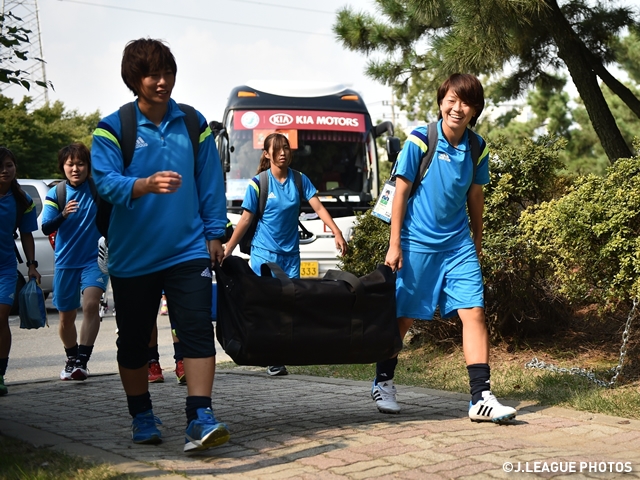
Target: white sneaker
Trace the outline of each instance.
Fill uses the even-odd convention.
[[[379,411],[383,413],[399,413],[401,409],[396,400],[396,388],[393,383],[393,380],[389,380],[379,384],[374,380],[371,391],[371,398],[374,400]]]
[[[108,248],[107,243],[104,237],[101,237],[98,242],[98,265],[102,273],[106,275],[108,274]]]
[[[478,401],[475,405],[470,404],[469,412],[468,414],[470,419],[477,422],[486,421],[490,421],[497,423],[512,420],[516,415],[516,410],[511,407],[502,405],[490,391],[483,391],[482,394],[483,399]]]
[[[64,381],[72,380],[72,379],[71,375],[74,369],[76,360],[75,358],[68,358],[65,363],[65,366],[62,370],[60,374],[60,379]]]

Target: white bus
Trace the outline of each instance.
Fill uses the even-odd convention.
[[[233,89],[229,97],[222,122],[212,122],[224,171],[228,213],[232,224],[236,224],[242,212],[241,206],[249,180],[256,175],[264,139],[269,133],[278,132],[287,135],[293,151],[293,159],[291,167],[306,174],[318,190],[318,196],[348,240],[355,220],[355,214],[369,209],[379,190],[378,156],[375,138],[385,134],[389,135],[390,157],[397,153],[399,143],[393,136],[393,124],[387,121],[374,126],[362,97],[344,85],[309,85],[278,82],[252,81]],[[301,231],[301,277],[323,277],[327,270],[336,268],[338,257],[332,233],[317,216],[305,201],[301,206],[301,224],[312,234],[309,238]]]

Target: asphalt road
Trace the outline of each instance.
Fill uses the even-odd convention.
[[[20,329],[19,316],[13,316],[8,319],[12,334],[12,345],[7,372],[5,378],[6,383],[42,380],[48,380],[58,378],[66,359],[64,349],[58,334],[59,314],[52,304],[51,297],[46,301],[49,327],[32,330]],[[116,321],[110,309],[108,315],[103,318],[92,356],[88,365],[91,374],[117,373],[116,352]],[[172,341],[169,317],[158,315],[158,340],[161,365],[164,371],[165,378],[173,372],[174,366]],[[231,361],[216,341],[217,362]],[[83,316],[79,309],[75,327],[79,330]],[[109,306],[113,306],[113,301],[109,297]]]

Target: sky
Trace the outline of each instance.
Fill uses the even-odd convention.
[[[391,89],[375,82],[364,75],[366,59],[362,54],[345,50],[337,41],[332,31],[337,11],[348,4],[358,10],[375,11],[372,0],[102,0],[37,0],[47,77],[54,87],[49,93],[49,101],[61,100],[67,109],[86,114],[99,110],[104,117],[134,98],[120,78],[120,65],[123,48],[129,40],[145,37],[165,40],[175,56],[178,68],[176,86],[172,95],[176,101],[192,105],[202,112],[208,120],[221,120],[226,102],[231,89],[252,79],[310,81],[320,81],[349,84],[362,95],[374,120],[390,117],[391,109],[382,102],[391,100]],[[11,87],[2,93],[19,100],[26,92],[18,87]]]

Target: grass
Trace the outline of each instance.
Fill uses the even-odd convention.
[[[640,420],[640,401],[639,382],[623,384],[613,389],[603,388],[581,376],[556,373],[545,370],[525,368],[525,364],[535,356],[559,367],[570,368],[576,366],[592,370],[600,380],[610,381],[611,375],[608,371],[618,363],[615,355],[609,355],[597,349],[591,349],[581,352],[566,348],[553,347],[547,348],[520,346],[515,353],[506,343],[491,349],[492,392],[500,398],[528,401],[547,406],[559,406],[572,409]],[[468,376],[461,347],[456,346],[445,348],[433,345],[406,346],[399,356],[399,361],[394,380],[396,384],[424,387],[454,392],[469,393]],[[289,373],[326,377],[371,381],[375,373],[375,365],[322,365],[318,366],[287,366]],[[222,363],[218,368],[238,368],[234,363]]]
[[[43,447],[35,447],[19,440],[0,435],[0,480],[131,480],[141,478],[139,477],[117,472],[107,465],[95,465],[79,458],[69,456],[57,451]]]

